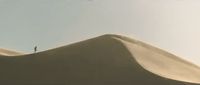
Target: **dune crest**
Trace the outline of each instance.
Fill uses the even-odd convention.
[[[4,58],[0,58],[0,68],[1,66],[0,75],[0,84],[5,85],[200,85],[200,70],[198,66],[196,66],[169,53],[139,41],[125,37],[117,35],[104,35],[99,37],[98,37],[76,43],[58,48],[34,54],[27,55],[23,55],[16,57]]]
[[[187,82],[200,83],[200,68],[194,64],[191,63],[176,56],[161,49],[149,45],[137,40],[131,39],[127,37],[116,35],[110,35],[119,40],[129,49],[129,51],[140,65],[145,69],[160,76],[165,77],[171,79],[183,81]]]

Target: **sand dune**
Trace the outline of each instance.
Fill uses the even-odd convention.
[[[0,55],[5,56],[14,56],[23,55],[23,53],[13,51],[5,49],[0,48]]]
[[[54,49],[34,54],[27,55],[23,55],[16,57],[4,57],[0,58],[0,68],[1,66],[0,75],[0,84],[5,85],[200,85],[200,68],[197,66],[190,63],[162,50],[149,45],[142,42],[125,37],[117,35],[105,35],[69,45]]]

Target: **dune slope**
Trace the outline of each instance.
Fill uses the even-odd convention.
[[[13,51],[9,50],[3,49],[0,48],[0,55],[5,56],[14,56],[23,55],[23,53]]]
[[[80,42],[73,44],[50,50],[34,54],[18,56],[19,57],[14,57],[0,58],[0,68],[1,66],[0,75],[0,84],[5,85],[200,85],[199,80],[200,82],[200,69],[196,66],[185,61],[173,55],[159,49],[153,47],[144,43],[131,39],[116,35],[106,35]]]

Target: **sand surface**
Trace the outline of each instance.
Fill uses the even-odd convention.
[[[200,68],[193,64],[181,59],[174,55],[144,43],[140,41],[117,35],[104,35],[99,37],[79,42],[65,46],[46,51],[33,54],[17,56],[18,57],[6,57],[3,55],[0,56],[0,68],[1,66],[0,75],[0,85],[200,85]],[[1,54],[6,52],[0,52]]]
[[[0,48],[0,55],[5,56],[16,56],[23,55],[23,53],[18,52],[5,49]]]

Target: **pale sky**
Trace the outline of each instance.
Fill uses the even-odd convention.
[[[33,51],[33,47],[37,45],[39,50],[42,51],[59,46],[65,45],[97,36],[108,33],[125,35],[129,37],[138,39],[168,51],[183,58],[196,64],[200,65],[200,22],[200,0],[0,0],[0,47],[2,48],[16,50],[21,52],[30,53]]]

